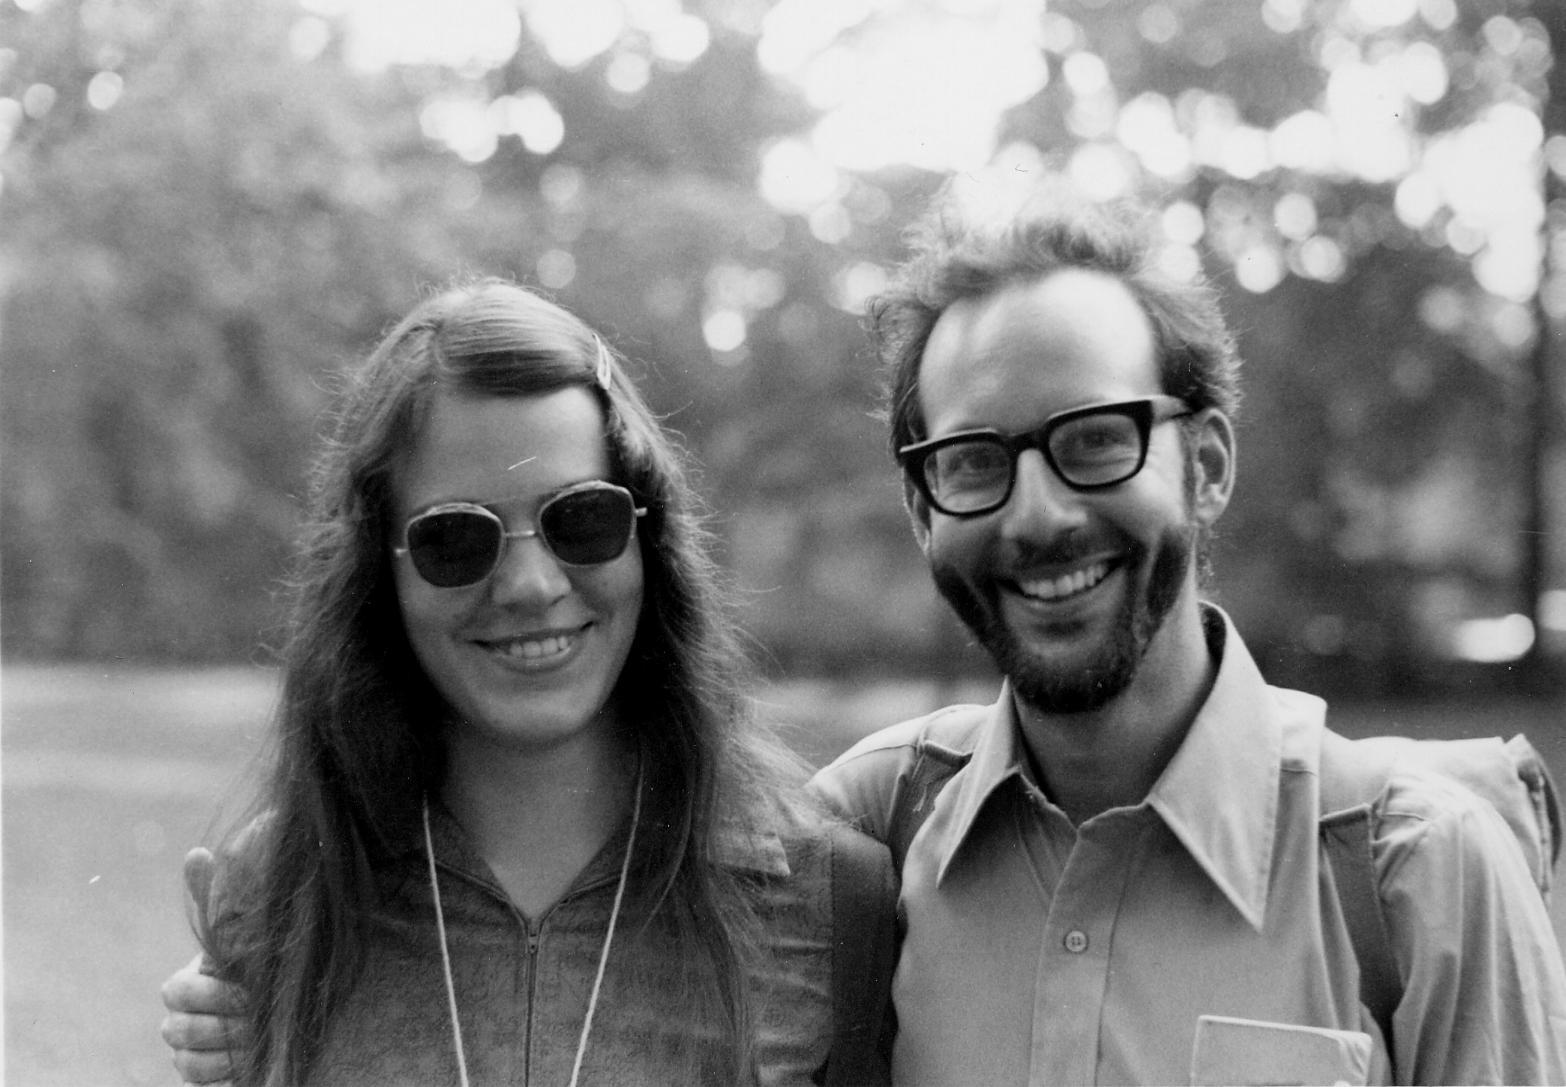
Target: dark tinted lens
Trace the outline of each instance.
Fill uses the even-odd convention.
[[[496,565],[502,542],[502,527],[498,521],[476,511],[457,510],[427,514],[409,524],[407,544],[411,559],[418,573],[430,584],[439,587],[456,587],[473,584],[485,578]]]
[[[550,549],[561,561],[575,565],[590,565],[608,562],[622,554],[630,540],[635,515],[633,501],[628,493],[605,488],[580,491],[561,495],[544,506],[540,513],[539,528]]]

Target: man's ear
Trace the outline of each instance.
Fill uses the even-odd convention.
[[[1204,524],[1211,525],[1223,514],[1231,497],[1235,480],[1236,446],[1233,426],[1226,414],[1215,408],[1209,408],[1199,414],[1196,421],[1197,432],[1192,468],[1195,475],[1193,482],[1193,515]]]
[[[930,528],[930,508],[916,487],[904,477],[904,502],[916,542],[925,556],[929,556]]]

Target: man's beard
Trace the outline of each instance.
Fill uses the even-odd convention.
[[[1067,670],[1051,666],[1031,653],[1024,639],[1007,626],[1002,616],[998,591],[993,578],[977,588],[965,582],[951,566],[938,563],[931,568],[936,587],[961,620],[970,628],[1022,701],[1046,714],[1075,714],[1099,709],[1129,687],[1151,642],[1179,597],[1195,546],[1197,528],[1190,524],[1165,531],[1160,537],[1144,591],[1128,591],[1109,636],[1086,665]],[[1129,577],[1144,567],[1148,548],[1137,543],[1128,554],[1125,569]]]

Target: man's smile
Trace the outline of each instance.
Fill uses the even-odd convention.
[[[1058,601],[1077,596],[1097,586],[1107,578],[1112,568],[1111,562],[1100,560],[1070,572],[1050,577],[1037,577],[1017,580],[1012,583],[1021,595],[1032,600],[1047,601]]]

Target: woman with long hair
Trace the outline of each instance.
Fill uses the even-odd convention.
[[[804,798],[802,769],[749,713],[745,663],[681,455],[600,337],[567,310],[507,281],[478,280],[432,296],[397,325],[351,377],[312,481],[311,521],[297,560],[270,781],[243,829],[221,848],[198,925],[209,971],[235,986],[245,1044],[223,1057],[240,1085],[439,1083],[820,1083],[832,1041],[833,844],[850,834]],[[878,858],[872,876],[879,902],[891,897],[890,864]]]

